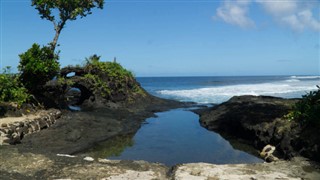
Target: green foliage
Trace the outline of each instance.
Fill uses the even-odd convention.
[[[296,120],[302,124],[307,124],[320,125],[320,87],[318,86],[317,85],[318,89],[317,91],[312,91],[302,96],[302,99],[294,105],[294,110],[288,114],[289,119],[293,119]]]
[[[17,75],[12,74],[10,71],[10,67],[9,66],[5,68],[4,68],[2,73],[0,75],[0,82],[1,86],[0,87],[0,102],[15,102],[19,104],[20,105],[28,100],[30,96],[27,92],[27,91],[21,84]]]
[[[115,62],[104,62],[100,61],[100,56],[94,55],[85,59],[84,70],[89,73],[85,75],[85,78],[88,78],[95,82],[95,88],[101,92],[104,97],[108,97],[118,93],[128,94],[129,93],[139,93],[144,94],[144,91],[135,83],[134,76],[131,72],[122,67],[119,63]]]
[[[73,86],[74,84],[74,82],[72,80],[61,77],[58,77],[57,80],[58,84],[62,85]]]
[[[92,13],[91,9],[95,7],[102,9],[103,8],[104,0],[32,0],[32,6],[35,6],[41,16],[41,18],[46,19],[51,21],[55,21],[56,19],[52,12],[54,10],[59,10],[59,16],[61,20],[69,19],[70,20],[76,20],[76,19],[79,15],[81,18],[86,16]]]
[[[103,8],[104,0],[32,0],[32,6],[36,6],[35,7],[38,11],[42,19],[46,19],[52,22],[54,26],[54,29],[56,33],[51,45],[52,50],[55,50],[59,36],[67,21],[70,20],[76,20],[78,16],[79,17],[83,18],[92,13],[91,9],[96,7],[101,9]],[[59,13],[59,17],[54,16]]]
[[[96,54],[92,56],[91,56],[85,60],[86,62],[85,68],[90,71],[92,69],[99,69],[110,77],[112,78],[123,79],[127,77],[128,78],[133,78],[133,76],[132,72],[129,71],[122,67],[119,63],[115,62],[101,62],[100,60],[100,56],[97,56]]]
[[[33,44],[31,48],[24,53],[20,54],[20,63],[18,67],[20,72],[21,72],[20,79],[24,86],[31,92],[35,92],[39,85],[44,85],[48,81],[54,78],[57,74],[59,70],[59,65],[58,60],[59,56],[53,52],[53,51],[50,47],[44,46],[41,49],[39,44]]]
[[[95,89],[100,91],[101,92],[101,96],[103,97],[107,97],[111,95],[111,91],[107,83],[101,80],[101,78],[99,76],[91,74],[86,74],[84,77],[88,79],[89,79],[94,82],[95,86]]]
[[[99,56],[95,54],[89,57],[90,58],[85,58],[85,66],[94,65],[99,64],[100,58],[102,56]]]

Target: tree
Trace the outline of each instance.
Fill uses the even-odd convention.
[[[59,36],[67,21],[70,20],[76,20],[78,16],[79,17],[82,18],[92,13],[91,9],[96,7],[101,9],[103,8],[104,0],[32,0],[32,6],[35,6],[41,16],[42,19],[46,19],[52,22],[53,23],[55,32],[56,32],[53,40],[50,44],[53,51],[55,50]],[[60,14],[59,15],[58,19],[55,15],[56,14]]]
[[[39,86],[44,85],[47,81],[51,80],[58,74],[59,66],[58,60],[59,58],[58,54],[55,54],[51,47],[47,46],[39,47],[41,46],[37,44],[33,44],[31,48],[24,53],[20,54],[20,63],[18,67],[21,73],[20,80],[25,87],[32,93],[37,93],[39,90]]]

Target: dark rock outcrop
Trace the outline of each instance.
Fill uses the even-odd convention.
[[[292,106],[298,99],[287,99],[265,96],[235,96],[228,101],[212,108],[208,111],[200,112],[200,122],[203,127],[220,133],[227,138],[239,138],[243,140],[247,143],[254,146],[257,150],[261,150],[265,145],[270,144],[275,145],[277,148],[278,155],[286,159],[290,158],[300,153],[300,154],[312,159],[319,161],[319,150],[320,142],[316,135],[311,133],[317,133],[313,127],[302,127],[299,123],[282,118],[291,110]]]
[[[82,67],[66,67],[61,69],[60,74],[57,78],[48,82],[42,87],[41,93],[37,94],[37,99],[47,107],[67,109],[71,105],[81,106],[83,108],[99,108],[108,106],[111,107],[127,106],[135,102],[135,99],[149,98],[150,96],[140,85],[131,74],[116,63],[106,62],[100,62],[107,67],[101,67],[90,65]],[[110,63],[110,69],[106,69]],[[77,94],[74,92],[76,91],[80,92]]]

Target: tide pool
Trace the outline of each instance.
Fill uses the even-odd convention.
[[[108,159],[121,160],[143,160],[151,162],[157,162],[162,163],[168,166],[172,166],[177,164],[184,163],[202,162],[218,164],[256,163],[263,162],[261,159],[242,151],[234,149],[225,139],[215,132],[209,131],[199,125],[199,117],[194,113],[185,109],[174,109],[174,110],[158,113],[156,113],[157,117],[148,118],[144,124],[133,137],[123,137],[119,138],[113,142],[108,142],[93,151],[92,150],[93,156],[98,157],[104,156]]]

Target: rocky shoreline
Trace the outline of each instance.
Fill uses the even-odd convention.
[[[276,147],[276,155],[284,159],[290,159],[293,157],[300,155],[315,161],[320,161],[320,138],[317,134],[317,128],[310,126],[304,126],[294,121],[289,121],[285,116],[291,109],[294,103],[297,102],[297,99],[287,99],[265,96],[235,96],[228,101],[212,108],[202,111],[198,111],[200,118],[200,122],[202,126],[208,129],[219,133],[232,142],[239,142],[239,141],[254,147],[259,151],[266,145],[270,144]]]
[[[307,159],[298,156],[288,161],[281,160],[277,162],[272,163],[225,165],[217,165],[201,163],[197,163],[177,165],[173,167],[167,167],[161,164],[141,161],[117,161],[87,158],[81,153],[101,142],[122,135],[134,134],[138,130],[145,119],[154,115],[155,112],[163,111],[175,108],[191,106],[192,104],[160,99],[152,96],[148,96],[130,107],[115,106],[106,108],[85,109],[79,112],[72,112],[64,111],[59,119],[49,127],[44,130],[25,136],[20,143],[12,146],[0,146],[0,158],[2,163],[0,165],[0,174],[5,179],[109,179],[228,179],[232,178],[241,179],[316,179],[320,178],[320,169],[318,164]],[[207,120],[207,128],[212,130],[215,124],[208,120],[220,107],[224,108],[224,112],[229,115],[240,115],[236,113],[231,113],[227,110],[235,111],[230,107],[225,105],[228,103],[198,112],[201,116],[201,124]],[[248,108],[241,102],[239,107],[242,113],[258,113],[260,117],[262,112],[250,109],[243,111],[240,107]],[[270,98],[268,103],[274,102],[278,106],[277,102],[282,100]],[[230,101],[232,103],[242,101],[241,96]],[[223,135],[226,131],[219,129],[215,129]],[[258,138],[257,143],[250,142],[257,145],[263,140]],[[250,127],[260,127],[261,124],[256,124]],[[247,100],[254,104],[252,97]],[[268,109],[266,105],[262,105],[263,109]],[[248,140],[255,140],[256,136],[252,137]],[[278,111],[274,110],[274,114],[279,113]],[[267,117],[273,117],[270,113]],[[292,102],[289,99],[288,105]],[[263,136],[266,132],[261,132]],[[255,97],[259,100],[261,97]],[[261,128],[267,127],[263,125]],[[266,143],[270,141],[262,141]]]
[[[129,179],[133,180],[138,179],[150,179],[168,180],[175,179],[180,180],[199,179],[203,180],[212,179],[241,179],[245,180],[252,179],[308,179],[312,180],[319,179],[320,175],[320,166],[306,159],[299,157],[294,158],[290,161],[281,161],[270,163],[248,164],[236,164],[218,165],[203,163],[180,164],[173,167],[167,167],[161,164],[142,161],[122,161],[102,159],[97,159],[81,156],[66,156],[51,154],[45,154],[24,153],[20,152],[16,149],[9,149],[5,148],[1,148],[1,158],[0,170],[1,178],[6,179],[96,179],[104,179],[108,180],[121,179]]]

